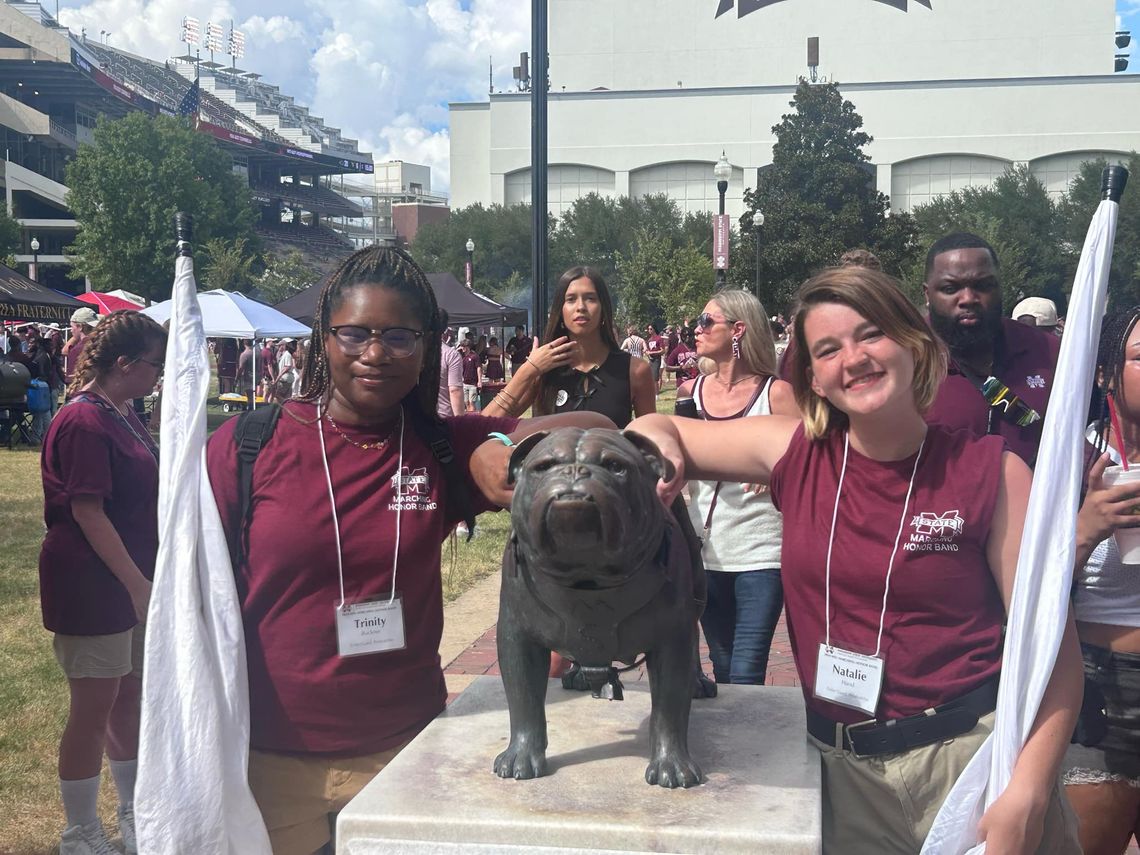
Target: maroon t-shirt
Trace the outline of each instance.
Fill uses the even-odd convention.
[[[82,340],[72,345],[64,356],[64,361],[65,379],[69,384],[73,378],[81,355],[86,344],[86,335]]]
[[[443,620],[440,570],[441,542],[461,517],[449,498],[441,466],[410,424],[404,430],[403,477],[397,480],[399,430],[383,449],[363,449],[349,443],[324,421],[324,435],[340,526],[346,598],[350,601],[385,596],[391,591],[396,515],[392,504],[398,492],[403,498],[396,590],[402,599],[406,638],[405,650],[342,658],[338,654],[334,614],[339,595],[335,536],[313,405],[288,401],[269,442],[264,446],[254,466],[248,542],[241,565],[235,569],[247,648],[251,712],[251,747],[267,751],[358,756],[388,749],[411,737],[444,708],[446,693],[438,652]],[[239,507],[233,419],[223,425],[208,442],[208,473],[229,540],[237,536]],[[493,431],[512,432],[518,420],[471,416],[448,419],[451,443],[464,472],[475,448]],[[468,477],[470,495],[477,513],[493,507]],[[357,443],[383,439],[374,432],[340,426]]]
[[[479,377],[479,371],[481,364],[481,359],[479,355],[473,351],[468,351],[462,355],[462,371],[463,383],[466,385],[477,385]]]
[[[157,522],[158,468],[155,456],[140,437],[147,437],[146,430],[132,410],[126,416],[135,434],[113,413],[85,400],[75,400],[63,407],[53,419],[44,442],[41,462],[46,532],[39,559],[40,592],[44,627],[65,635],[102,635],[126,631],[138,623],[127,589],[96,554],[71,514],[71,499],[80,496],[101,496],[104,510],[135,564],[147,578],[153,578],[158,544]]]
[[[1013,392],[1042,416],[1042,420],[1027,427],[1021,427],[1006,419],[987,403],[979,390],[954,362],[950,363],[948,375],[925,418],[930,424],[942,424],[952,429],[966,429],[975,435],[995,434],[1004,438],[1009,448],[1031,466],[1035,463],[1041,440],[1043,425],[1059,354],[1060,340],[1057,336],[1008,319],[1002,319],[1002,335],[997,342],[992,374],[1004,382]]]
[[[681,368],[676,374],[676,382],[678,387],[688,380],[696,378],[699,374],[699,363],[697,352],[683,343],[679,343],[669,353],[666,359],[666,366]]]
[[[892,573],[882,643],[886,671],[876,717],[893,718],[916,714],[967,693],[999,673],[1004,606],[984,553],[1001,477],[1002,439],[929,427]],[[850,724],[867,719],[865,714],[812,697],[819,644],[825,640],[826,557],[844,449],[844,432],[832,431],[820,441],[807,441],[800,426],[771,476],[771,494],[784,520],[781,564],[789,636],[807,706],[834,720]],[[863,456],[852,448],[849,452],[832,553],[831,584],[831,643],[864,654],[874,653],[887,570],[916,457],[882,463]]]

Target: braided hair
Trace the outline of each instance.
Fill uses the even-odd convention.
[[[1107,450],[1107,439],[1110,420],[1107,399],[1109,393],[1119,393],[1123,380],[1123,371],[1125,364],[1125,346],[1140,317],[1140,305],[1107,314],[1102,325],[1096,361],[1096,381],[1093,388],[1090,417],[1095,426],[1097,452],[1102,453]]]
[[[156,346],[166,348],[167,331],[153,319],[134,310],[118,310],[101,319],[87,337],[72,380],[67,389],[67,396],[71,397],[83,387],[112,368],[119,358],[135,360]]]
[[[392,290],[404,298],[423,327],[424,360],[417,384],[405,398],[405,403],[417,407],[420,415],[427,419],[438,420],[436,406],[438,397],[441,354],[440,341],[441,326],[435,294],[423,271],[408,253],[398,248],[374,245],[356,251],[341,263],[327,279],[318,300],[308,354],[304,362],[299,399],[308,402],[326,402],[332,391],[332,382],[326,347],[333,312],[339,307],[347,291],[361,285],[383,287]]]

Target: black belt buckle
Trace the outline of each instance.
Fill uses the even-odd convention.
[[[864,759],[875,754],[860,754],[856,746],[856,739],[851,735],[859,730],[877,726],[882,727],[888,726],[889,723],[884,723],[874,719],[870,719],[865,721],[843,726],[843,733],[849,746],[849,750],[856,759]],[[843,749],[845,747],[841,744],[839,748]]]

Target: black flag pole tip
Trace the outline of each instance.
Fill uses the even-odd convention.
[[[1102,173],[1102,198],[1119,204],[1128,181],[1130,171],[1122,165],[1113,165],[1105,168]]]

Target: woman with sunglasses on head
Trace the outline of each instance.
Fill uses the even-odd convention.
[[[717,683],[764,684],[772,637],[783,606],[780,570],[781,519],[766,489],[729,481],[689,480],[690,514],[695,530],[703,532],[703,558],[708,579],[708,601],[701,620]],[[696,323],[696,351],[700,358],[701,376],[679,387],[676,413],[715,422],[757,415],[778,414],[798,419],[799,414],[790,385],[775,378],[776,366],[774,345],[763,307],[751,293],[741,290],[720,291],[708,302]]]
[[[70,710],[59,748],[59,778],[67,825],[60,846],[61,855],[113,852],[99,819],[97,805],[103,756],[106,751],[119,798],[118,824],[127,852],[134,852],[133,799],[138,747],[143,635],[157,551],[158,449],[130,403],[154,390],[163,367],[167,333],[152,319],[133,311],[117,311],[102,319],[88,334],[68,391],[69,399],[50,424],[44,443],[41,464],[44,493],[46,534],[38,563],[44,626],[55,634],[53,648],[70,686]]]
[[[435,297],[424,273],[405,252],[373,246],[354,253],[331,274],[320,295],[299,398],[287,402],[253,466],[250,500],[243,507],[237,475],[236,418],[211,437],[207,455],[209,474],[235,562],[247,646],[251,710],[249,778],[276,853],[313,853],[329,843],[332,816],[444,707],[446,691],[438,653],[443,621],[440,566],[441,542],[464,517],[464,497],[474,512],[489,510],[499,501],[507,448],[489,433],[521,435],[561,423],[590,427],[606,423],[585,413],[521,424],[515,419],[465,415],[441,421],[437,416],[442,329]],[[455,459],[451,467],[440,462],[430,443],[443,432]],[[481,454],[498,460],[494,479],[478,473]]]
[[[1091,459],[1087,490],[1078,518],[1076,571],[1073,604],[1083,656],[1088,699],[1082,708],[1078,739],[1066,755],[1065,789],[1079,816],[1081,845],[1086,855],[1120,855],[1140,833],[1140,567],[1124,563],[1112,533],[1140,525],[1140,483],[1108,485],[1103,477],[1106,467],[1121,465],[1124,449],[1133,467],[1140,463],[1140,305],[1105,316],[1098,350],[1094,412],[1096,416],[1087,437],[1099,454]],[[1112,397],[1123,437],[1116,436],[1110,426],[1108,397]]]
[[[670,501],[686,478],[769,483],[774,504],[783,514],[781,563],[789,637],[806,702],[808,739],[821,751],[824,852],[851,853],[918,852],[949,790],[993,727],[1002,651],[1002,629],[1013,586],[1031,478],[1029,468],[995,436],[977,437],[923,421],[946,371],[946,350],[893,279],[877,271],[852,267],[828,269],[800,287],[791,383],[803,421],[775,414],[717,422],[651,415],[630,426],[655,442],[677,470],[661,492]],[[1079,852],[1076,823],[1060,789],[1058,771],[1081,703],[1080,652],[1070,619],[1036,719],[1006,789],[982,817],[976,832],[992,853]]]
[[[533,404],[536,415],[577,411],[601,413],[623,429],[633,417],[656,411],[656,389],[649,363],[620,350],[614,332],[612,299],[603,277],[592,268],[577,265],[559,277],[541,347],[535,347],[507,385],[484,411],[490,414],[520,414]]]

